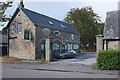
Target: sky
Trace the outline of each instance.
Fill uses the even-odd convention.
[[[94,12],[98,14],[101,18],[102,22],[105,22],[106,14],[109,11],[113,11],[118,9],[118,4],[119,0],[23,0],[24,2],[25,8],[29,9],[36,12],[46,15],[59,20],[63,21],[63,20],[66,16],[67,12],[69,12],[71,8],[80,8],[90,6],[93,8]],[[5,13],[7,15],[12,15],[17,7],[19,3],[19,0],[15,0],[13,4],[13,7],[7,9]]]

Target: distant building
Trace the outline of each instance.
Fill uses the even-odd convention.
[[[2,52],[0,55],[0,56],[4,56],[7,55],[8,42],[8,35],[2,34],[0,34],[0,52]]]

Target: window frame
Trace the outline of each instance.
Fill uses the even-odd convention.
[[[71,39],[74,40],[74,34],[71,34]]]
[[[22,33],[22,27],[22,23],[18,23],[17,27],[18,27],[17,31],[18,29],[18,34],[21,33]],[[20,24],[21,26],[19,26]]]
[[[60,45],[56,43],[54,45],[53,43],[52,49],[55,50],[59,50],[60,49]]]
[[[15,33],[15,25],[11,25],[11,32],[14,33]],[[13,30],[14,28],[14,32]]]
[[[74,44],[74,48],[75,50],[79,49],[79,45],[78,44]]]
[[[24,40],[30,40],[29,37],[30,39],[30,34],[29,36],[30,31],[28,30],[24,30]],[[27,37],[26,38],[26,36],[27,36]]]

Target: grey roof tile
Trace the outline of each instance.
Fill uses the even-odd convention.
[[[78,30],[76,30],[69,24],[62,21],[57,20],[53,18],[46,16],[42,14],[40,14],[36,12],[29,10],[25,8],[21,8],[21,9],[27,16],[35,25],[46,27],[54,29],[57,29],[63,31],[70,32],[73,33],[78,34],[80,33],[76,31]],[[51,24],[47,21],[50,21],[54,24]],[[61,24],[66,27],[67,28],[62,27]]]

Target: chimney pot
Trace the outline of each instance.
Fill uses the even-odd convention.
[[[20,2],[19,7],[25,8],[24,7],[23,0],[20,0]]]

